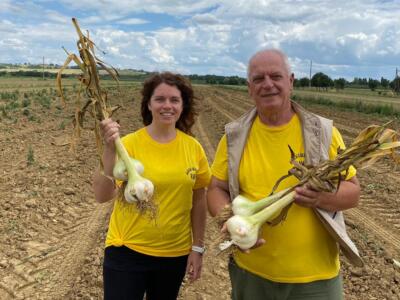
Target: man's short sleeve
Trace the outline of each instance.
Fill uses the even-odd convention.
[[[332,161],[337,155],[338,149],[342,149],[342,150],[346,149],[343,139],[340,133],[336,127],[332,127],[332,140],[329,151],[329,157]],[[346,180],[348,180],[352,178],[352,177],[356,175],[356,170],[354,166],[350,166],[348,174],[346,178]]]
[[[203,148],[199,145],[199,159],[198,157],[199,163],[199,167],[197,172],[196,181],[194,186],[193,189],[197,189],[206,187],[209,183],[211,177],[210,170],[207,158]]]

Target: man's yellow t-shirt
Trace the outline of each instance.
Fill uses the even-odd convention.
[[[267,242],[262,246],[251,250],[249,254],[237,252],[234,257],[237,264],[244,269],[267,279],[278,282],[295,283],[302,283],[332,278],[338,274],[339,268],[338,245],[325,229],[315,213],[312,209],[293,204],[288,212],[287,218],[278,226],[263,225],[261,237]],[[300,121],[297,115],[294,115],[290,122],[282,126],[276,127],[270,127],[262,123],[257,117],[252,125],[239,167],[239,176],[240,194],[254,201],[270,194],[274,185],[279,178],[287,173],[292,167],[290,162],[291,156],[288,145],[294,150],[297,162],[304,162],[304,147]],[[214,162],[212,166],[212,175],[221,180],[228,181],[227,147],[226,136],[223,136],[218,146]],[[338,147],[344,150],[344,143],[337,129],[333,128],[332,140],[329,152],[330,160],[336,156]],[[299,181],[292,176],[280,183],[278,191],[291,186]],[[347,179],[355,175],[355,169],[351,167]]]
[[[192,195],[194,189],[207,187],[211,176],[207,159],[203,149],[196,139],[178,130],[176,138],[168,143],[158,143],[151,138],[146,129],[143,128],[122,138],[122,142],[130,155],[141,162],[144,166],[144,172],[142,176],[152,181],[155,187],[155,202],[158,206],[158,212],[155,220],[151,220],[148,215],[142,215],[138,213],[135,204],[130,204],[123,200],[116,199],[110,221],[106,242],[106,246],[125,246],[138,252],[152,256],[173,257],[189,254],[192,245],[191,224]]]

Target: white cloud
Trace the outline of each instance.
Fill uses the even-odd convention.
[[[83,0],[79,1],[71,0],[61,0],[60,2],[71,7],[71,8],[80,10],[84,7],[89,10],[93,10],[101,14],[105,12],[110,13],[116,12],[133,13],[139,13],[143,12],[152,13],[165,13],[173,15],[185,15],[202,11],[218,4],[223,1],[199,0],[148,0],[144,1],[140,0],[118,0],[120,1],[106,0],[99,1],[91,0]]]
[[[143,19],[135,18],[128,18],[130,19],[125,19],[117,22],[118,24],[131,25],[135,25],[146,24],[150,22],[148,21]]]
[[[209,13],[204,13],[206,14],[198,14],[192,17],[192,19],[195,23],[199,24],[210,25],[218,24],[219,22],[215,15],[213,15]]]
[[[22,40],[17,38],[8,38],[10,39],[6,39],[0,40],[0,45],[1,45],[8,48],[8,49],[13,51],[16,50],[22,50],[27,48],[27,44]]]
[[[78,18],[83,30],[89,29],[96,44],[108,54],[103,58],[114,65],[148,70],[163,69],[180,70],[186,73],[210,73],[245,76],[247,59],[256,51],[264,47],[280,47],[289,55],[295,74],[307,74],[310,60],[313,60],[315,68],[321,71],[331,72],[330,76],[343,76],[354,70],[369,72],[371,77],[375,77],[373,66],[377,65],[390,67],[400,60],[400,30],[398,26],[400,1],[386,2],[375,0],[338,0],[334,2],[326,0],[295,1],[263,0],[197,0],[151,0],[147,1],[129,0],[114,1],[108,0],[62,0],[57,2],[60,8],[53,1],[45,0],[17,1],[3,0],[0,4],[0,59],[19,61],[29,58],[40,61],[42,54],[56,62],[65,58],[60,46],[64,45],[69,50],[76,49],[76,34],[71,23],[69,14],[74,13]],[[20,49],[12,54],[5,46],[7,42]],[[129,25],[141,25],[145,30],[141,32]],[[18,46],[17,40],[30,45],[24,50],[23,45]],[[161,21],[153,16],[145,13],[157,13]],[[381,71],[376,71],[376,76],[381,76]]]

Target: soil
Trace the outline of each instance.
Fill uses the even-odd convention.
[[[73,100],[69,100],[66,108],[60,107],[54,96],[49,108],[32,104],[28,113],[16,110],[13,116],[1,117],[0,125],[0,299],[102,299],[102,263],[105,239],[112,203],[97,204],[94,200],[91,184],[91,177],[98,163],[94,136],[91,130],[94,121],[89,118],[85,123],[81,138],[74,152],[70,151],[72,126],[71,119],[74,109]],[[368,169],[357,171],[362,187],[362,193],[359,207],[345,212],[349,234],[355,242],[365,263],[363,268],[353,267],[341,256],[346,299],[400,299],[400,267],[395,263],[400,261],[400,172],[388,158]],[[201,97],[199,104],[200,113],[195,128],[195,134],[202,143],[211,162],[226,123],[238,117],[252,106],[246,94],[239,91],[197,85],[196,91]],[[208,250],[204,258],[202,279],[192,284],[184,282],[179,299],[231,299],[226,257],[217,255],[214,243],[218,235],[218,228],[209,217],[206,234],[206,245]],[[332,119],[342,134],[346,143],[350,142],[360,130],[371,124],[381,124],[387,120],[373,116],[318,106],[307,106],[310,110]],[[141,127],[139,112],[140,93],[137,87],[128,88],[124,86],[120,92],[110,90],[110,98],[120,100],[124,107],[117,114],[115,118],[120,120],[123,135]],[[398,130],[400,124],[394,123],[394,127]]]

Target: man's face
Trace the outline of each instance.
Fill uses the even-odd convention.
[[[253,58],[250,63],[248,85],[250,97],[254,100],[259,113],[267,116],[284,110],[290,108],[290,94],[293,86],[294,74],[288,74],[288,71],[283,60],[279,54],[272,52],[262,52]]]

